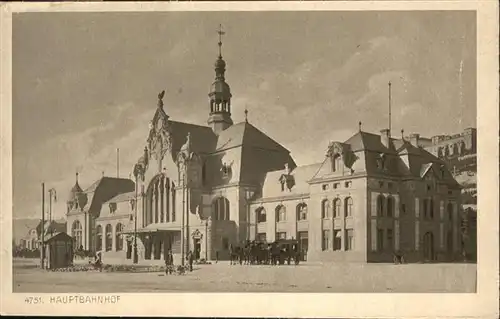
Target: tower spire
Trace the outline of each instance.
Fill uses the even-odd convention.
[[[219,36],[219,40],[218,44],[219,50],[219,59],[223,58],[222,57],[221,49],[222,47],[222,36],[226,34],[225,33],[222,28],[222,24],[220,24],[218,29],[217,32]]]
[[[388,118],[388,123],[389,135],[391,131],[391,85],[392,85],[390,81],[388,83],[388,89],[389,93],[388,100],[389,103],[388,104],[389,109]]]
[[[229,86],[225,80],[226,63],[222,57],[222,37],[225,33],[222,28],[221,23],[217,31],[218,35],[218,45],[219,49],[218,51],[219,55],[215,63],[215,80],[212,84],[209,95],[210,101],[210,111],[208,123],[213,129],[216,134],[217,134],[233,124],[231,117],[231,97],[232,97]]]

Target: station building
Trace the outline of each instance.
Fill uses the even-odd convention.
[[[207,127],[176,121],[170,118],[163,103],[164,92],[159,94],[156,109],[153,113],[145,145],[138,145],[139,152],[132,179],[103,177],[84,190],[76,183],[68,200],[67,223],[68,231],[75,239],[77,247],[95,252],[101,251],[104,258],[132,259],[136,243],[139,261],[162,263],[168,250],[172,250],[177,261],[184,252],[192,251],[198,259],[228,259],[230,244],[237,245],[246,240],[298,239],[305,260],[313,261],[391,262],[395,251],[403,251],[408,261],[454,261],[460,253],[459,215],[461,202],[460,187],[442,160],[428,151],[418,136],[394,138],[389,129],[382,129],[378,135],[363,131],[360,126],[347,141],[331,141],[325,156],[312,165],[297,166],[288,150],[249,122],[233,123],[231,116],[231,90],[225,78],[226,64],[220,53],[214,64],[215,76],[209,95]]]

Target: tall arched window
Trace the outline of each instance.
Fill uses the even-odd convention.
[[[448,219],[451,224],[453,221],[453,205],[450,201],[447,205]]]
[[[352,215],[352,213],[353,201],[351,197],[346,197],[344,201],[344,211],[345,217],[351,217]]]
[[[377,216],[379,216],[379,217],[383,216],[384,208],[384,196],[380,195],[378,195],[377,200]]]
[[[276,222],[279,222],[286,221],[286,210],[285,206],[281,205],[278,205],[275,210],[276,220]]]
[[[102,226],[100,225],[98,225],[96,231],[96,251],[100,251],[102,250],[103,234]]]
[[[330,218],[330,204],[327,198],[322,201],[322,217],[323,219],[327,219]]]
[[[335,218],[340,217],[341,217],[341,200],[339,198],[335,198],[333,202],[333,215]]]
[[[74,238],[76,246],[76,249],[80,249],[81,246],[82,248],[82,228],[81,223],[77,220],[75,220],[72,225],[72,235],[70,235]]]
[[[297,205],[296,210],[297,217],[296,217],[298,221],[303,220],[307,220],[307,204],[303,203],[301,203]]]
[[[224,197],[219,197],[213,201],[213,218],[216,220],[229,220],[230,218],[230,204],[228,199]]]
[[[266,213],[266,209],[265,211],[264,207],[260,207],[256,209],[256,219],[257,223],[265,223],[267,219]]]
[[[105,245],[106,251],[111,251],[112,249],[112,241],[113,237],[112,230],[113,230],[111,224],[107,224],[105,230],[106,234],[105,241]]]
[[[116,246],[116,251],[120,251],[123,250],[123,239],[122,235],[123,229],[123,224],[119,223],[116,226],[115,236]]]
[[[153,178],[148,187],[146,194],[146,205],[145,209],[146,211],[144,224],[146,226],[152,223],[159,223],[175,221],[175,186],[165,174],[160,174]]]
[[[391,217],[393,216],[394,208],[394,200],[390,195],[387,199],[387,217]]]

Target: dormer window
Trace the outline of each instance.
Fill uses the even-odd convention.
[[[332,172],[335,172],[339,170],[341,166],[341,158],[340,154],[336,153],[338,154],[334,154],[334,155],[331,162],[332,167]]]
[[[109,206],[111,215],[112,214],[114,214],[116,212],[117,208],[117,204],[115,203],[110,203]]]
[[[223,163],[221,170],[223,180],[224,179],[229,179],[231,175],[231,165],[226,163]]]
[[[386,166],[386,157],[384,153],[381,153],[377,159],[377,168],[380,170],[385,170]]]
[[[446,178],[445,177],[445,174],[446,170],[444,165],[441,165],[440,168],[440,174],[442,179]]]

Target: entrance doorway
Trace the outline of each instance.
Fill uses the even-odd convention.
[[[200,259],[201,249],[201,240],[199,238],[195,238],[194,241],[194,256],[195,260],[199,260]]]
[[[432,232],[428,232],[424,234],[423,242],[424,254],[424,261],[433,261],[434,259],[434,237]]]
[[[302,231],[304,232],[298,232],[298,240],[299,244],[300,256],[302,261],[306,261],[307,260],[308,244],[308,232],[306,231]]]

